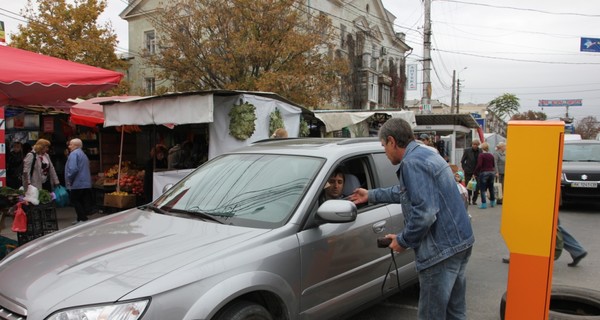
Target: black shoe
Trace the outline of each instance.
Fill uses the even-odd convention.
[[[577,265],[581,260],[587,256],[587,252],[584,252],[579,256],[573,259],[573,262],[569,263],[568,265],[569,267],[573,267],[577,266]]]
[[[511,261],[510,260],[509,258],[502,258],[502,262],[507,264]]]

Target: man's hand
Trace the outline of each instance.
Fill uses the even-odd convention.
[[[397,241],[397,236],[394,234],[387,234],[386,237],[392,239],[392,241],[389,247],[395,252],[400,253],[406,250],[405,248],[401,247]]]
[[[368,201],[368,190],[363,188],[359,188],[354,190],[352,194],[348,197],[348,199],[356,204],[360,204],[365,203]]]

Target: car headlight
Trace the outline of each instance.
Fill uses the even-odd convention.
[[[134,320],[139,319],[144,312],[150,300],[139,300],[139,301],[91,306],[84,306],[60,311],[53,314],[46,320],[109,320],[113,319],[124,320]]]

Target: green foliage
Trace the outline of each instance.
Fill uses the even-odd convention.
[[[52,198],[50,192],[44,189],[39,189],[38,199],[39,199],[40,204],[44,204],[48,203],[52,201]]]
[[[299,136],[302,137],[308,137],[310,134],[310,129],[307,122],[302,118],[301,119],[299,127]]]
[[[284,128],[285,130],[284,122],[281,115],[280,111],[276,108],[270,115],[269,131],[269,135],[271,135],[279,128]]]
[[[518,113],[520,104],[519,103],[519,98],[513,94],[506,93],[501,96],[497,97],[488,104],[488,108],[492,111],[502,119],[509,118],[514,114]]]
[[[255,130],[255,123],[256,119],[255,106],[246,102],[242,104],[233,106],[233,107],[229,113],[230,121],[229,129],[230,131],[230,135],[234,137],[239,140],[245,140],[252,136]]]
[[[274,92],[303,106],[314,107],[331,99],[332,94],[339,92],[339,77],[348,71],[348,61],[333,54],[335,30],[328,16],[307,12],[304,0],[181,0],[168,2],[151,17],[151,22],[157,31],[157,43],[160,49],[157,53],[145,55],[146,63],[151,67],[159,68],[158,77],[172,81],[175,91],[220,89]]]

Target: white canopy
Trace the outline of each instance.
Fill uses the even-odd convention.
[[[360,111],[344,110],[338,111],[314,111],[315,117],[322,121],[326,126],[326,131],[328,132],[340,130],[344,128],[361,122],[367,119],[377,113],[381,113],[389,115],[393,118],[401,118],[410,123],[412,127],[416,127],[416,122],[414,112],[410,111],[401,111],[379,110]]]

